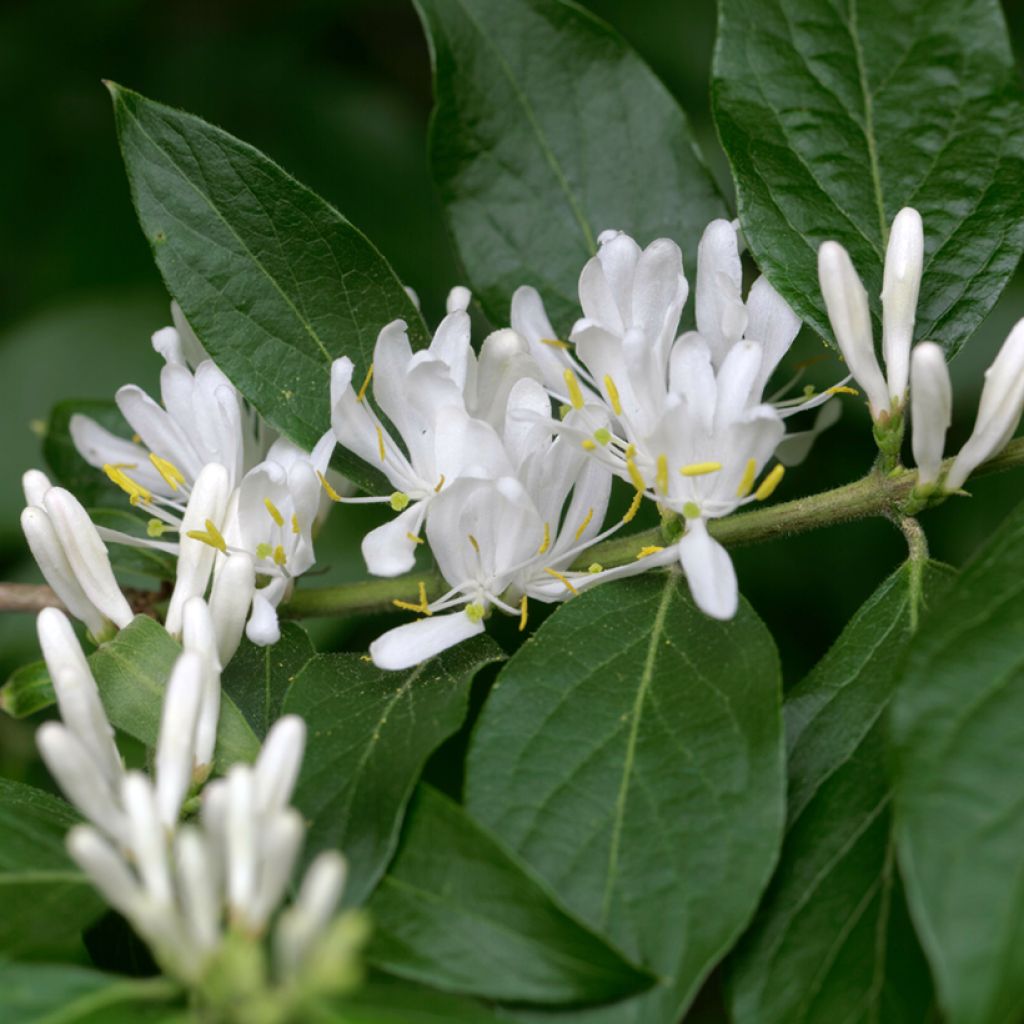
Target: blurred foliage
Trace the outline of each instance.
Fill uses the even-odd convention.
[[[190,110],[254,144],[331,201],[372,239],[421,298],[429,322],[440,316],[446,291],[460,276],[426,166],[425,140],[431,102],[428,53],[409,0],[298,0],[286,5],[264,0],[181,0],[169,5],[126,0],[9,0],[0,7],[0,84],[9,149],[0,165],[0,378],[16,385],[4,401],[4,445],[0,453],[0,573],[4,579],[37,580],[18,530],[19,472],[41,462],[37,428],[60,398],[107,398],[125,381],[153,388],[160,368],[147,336],[168,321],[167,301],[132,210],[102,78],[112,78],[151,97]],[[818,659],[856,609],[903,555],[903,540],[887,522],[877,521],[836,528],[738,553],[741,587],[776,635],[790,685]],[[709,113],[708,78],[715,27],[714,0],[586,0],[585,5],[617,27],[660,75],[688,112],[715,174],[726,193],[732,193]],[[935,557],[959,566],[1024,491],[1019,473],[972,484],[975,498],[952,501],[925,520]],[[804,466],[791,472],[779,493],[782,499],[847,481],[866,471],[872,457],[868,418],[856,400],[849,400],[840,423],[822,438]],[[1020,273],[986,324],[953,364],[957,416],[950,451],[969,431],[984,370],[1012,322],[1024,311],[1024,282]],[[371,511],[347,509],[332,517],[318,547],[322,575],[309,577],[310,584],[358,578],[362,571],[357,539],[374,517]],[[31,619],[0,616],[0,673],[35,657]],[[29,745],[10,723],[0,722],[0,770],[21,776]],[[317,624],[317,641],[360,646],[372,635],[366,620]],[[822,352],[820,340],[805,336],[789,358],[792,364]],[[1018,45],[1024,40],[1024,4],[1012,3],[1006,9]],[[832,382],[838,365],[831,358],[816,366],[808,380]],[[609,146],[620,143],[609,125]]]

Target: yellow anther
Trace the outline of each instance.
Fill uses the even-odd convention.
[[[765,500],[773,494],[781,481],[785,472],[785,467],[780,463],[775,466],[765,478],[755,492],[755,498],[759,501]]]
[[[587,572],[591,574],[597,574],[603,571],[603,567],[600,563],[594,562],[588,567]]]
[[[161,476],[171,489],[176,492],[179,486],[185,484],[186,480],[181,471],[172,463],[168,460],[162,458],[151,452],[149,458],[151,462]]]
[[[298,519],[297,514],[293,514],[291,518],[291,523],[292,533],[297,535],[301,532],[300,525]]]
[[[288,560],[283,546],[279,544],[273,549],[273,562],[279,566],[284,566]]]
[[[680,468],[679,473],[685,477],[692,477],[710,474],[721,470],[723,465],[719,462],[713,461],[705,461],[686,465]]]
[[[750,458],[747,463],[742,477],[736,493],[737,498],[745,498],[751,493],[757,474],[757,464],[755,459]]]
[[[537,552],[538,554],[542,554],[546,552],[550,546],[551,537],[550,536],[550,528],[549,523],[545,522],[543,526],[543,540]]]
[[[367,655],[360,655],[360,660],[371,664],[373,660],[371,656]]]
[[[826,393],[831,395],[842,394],[848,394],[853,396],[857,396],[861,393],[856,389],[850,386],[836,385],[826,389]]]
[[[480,547],[478,542],[474,535],[468,534],[468,538],[471,545],[475,551],[479,555],[480,553]]]
[[[571,349],[570,343],[559,339],[549,338],[541,338],[540,341],[544,344],[556,348],[567,350]]]
[[[486,610],[483,605],[476,603],[471,603],[465,607],[464,611],[471,622],[476,623],[481,621],[485,614]]]
[[[343,500],[336,490],[330,484],[323,473],[318,472],[318,475],[321,485],[332,502],[342,502]]]
[[[151,500],[152,495],[147,489],[133,480],[124,472],[125,468],[135,468],[134,464],[105,464],[103,468],[105,473],[112,482],[128,494],[131,505],[148,504]]]
[[[386,453],[382,428],[378,424],[376,430],[380,460],[383,462],[386,460]]]
[[[136,444],[140,443],[142,439],[138,433],[133,433],[131,437],[131,441]]]
[[[656,485],[658,490],[662,493],[667,493],[668,489],[668,462],[666,454],[659,454],[656,461]]]
[[[646,483],[631,455],[627,453],[626,464],[628,473],[633,484],[636,489],[641,492],[646,491]]]
[[[549,567],[544,569],[544,572],[550,575],[561,582],[573,595],[579,594],[577,590],[566,576],[552,568]]]
[[[284,526],[284,518],[279,510],[269,497],[264,499],[264,504],[268,513],[278,527]]]
[[[196,530],[187,532],[186,536],[193,539],[198,540],[226,554],[227,548],[226,541],[216,526],[210,519],[205,520],[205,531],[200,531]]]
[[[441,474],[438,482],[434,489],[434,493],[439,493],[444,485],[445,481],[445,475]]]
[[[640,549],[636,556],[637,561],[644,558],[664,550],[663,546],[649,545]]]
[[[638,488],[629,507],[629,508],[623,517],[622,524],[629,524],[639,511],[644,495],[644,491]]]
[[[357,401],[362,403],[373,376],[374,368],[373,363],[371,363],[363,382],[357,394]]]
[[[147,536],[151,538],[158,538],[162,536],[167,527],[161,520],[152,517],[147,524]]]
[[[272,553],[272,546],[268,543],[259,543],[256,547],[256,554],[258,559],[265,559],[271,557]]]
[[[408,539],[415,544],[419,545],[424,543],[424,539],[408,531],[406,534],[407,539]]]
[[[397,491],[392,493],[389,500],[390,507],[396,512],[400,512],[407,508],[410,502],[410,496],[403,492]]]
[[[609,444],[612,438],[610,431],[603,427],[597,429],[594,433],[593,437],[596,442],[603,446]]]
[[[615,415],[622,416],[622,407],[619,392],[613,378],[609,375],[604,375],[603,382]]]
[[[581,524],[575,534],[575,540],[579,541],[582,535],[593,518],[594,510],[591,506],[588,511]]]
[[[591,451],[595,450],[597,448],[597,444],[593,440],[589,439],[584,439],[581,443],[581,445],[584,450]]]
[[[419,599],[418,603],[407,602],[397,599],[392,600],[393,605],[401,609],[415,612],[429,617],[432,613],[428,603],[425,583],[421,580],[418,584],[418,593]]]
[[[526,629],[528,618],[528,598],[525,593],[522,597],[520,604],[520,613],[519,631],[521,632]]]
[[[563,374],[572,407],[578,410],[583,408],[584,404],[584,398],[574,371],[570,368],[566,368]]]

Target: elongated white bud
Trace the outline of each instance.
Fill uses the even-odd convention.
[[[280,974],[285,977],[293,976],[319,937],[323,934],[329,922],[336,911],[343,892],[347,873],[347,864],[343,857],[335,851],[324,851],[316,857],[307,870],[295,903],[282,914],[275,932],[275,956]]]
[[[138,772],[128,772],[122,786],[122,800],[128,820],[128,830],[130,845],[137,869],[149,898],[157,907],[169,909],[173,902],[173,884],[170,876],[167,835],[160,818],[155,792],[149,778]]]
[[[1024,320],[1020,320],[1013,328],[986,374],[974,431],[957,456],[947,476],[945,485],[947,490],[959,490],[976,467],[1001,451],[1015,431],[1024,410]]]
[[[123,773],[122,762],[114,740],[114,731],[107,718],[94,680],[90,674],[83,675],[70,669],[64,669],[51,678],[57,698],[62,719],[92,756],[99,770],[103,773],[111,787],[119,786]]]
[[[100,639],[109,629],[109,622],[88,598],[78,581],[47,513],[41,507],[29,506],[21,512],[21,526],[31,552],[45,580],[72,615],[84,623],[92,636]]]
[[[134,917],[139,906],[145,899],[144,893],[136,878],[121,855],[94,829],[85,825],[75,825],[66,836],[66,845],[69,855],[88,877],[110,905],[130,919]]]
[[[31,469],[22,474],[22,485],[26,505],[42,507],[46,493],[51,489],[52,485],[48,478],[41,470]]]
[[[226,666],[236,652],[242,637],[255,589],[255,567],[249,554],[239,552],[230,554],[220,567],[215,577],[209,603],[221,667]]]
[[[44,506],[77,580],[88,598],[104,615],[121,628],[130,623],[134,615],[115,578],[106,548],[95,527],[81,503],[70,492],[55,486],[45,494]]]
[[[66,671],[70,671],[80,675],[92,675],[88,662],[75,634],[73,627],[65,614],[58,609],[46,608],[39,613],[36,622],[37,636],[48,671],[52,678]]]
[[[454,312],[467,310],[472,299],[472,294],[468,288],[460,285],[452,288],[449,292],[446,301],[446,313],[450,314]]]
[[[166,829],[172,830],[177,823],[183,801],[192,781],[197,722],[203,697],[203,666],[200,655],[186,650],[176,661],[167,685],[155,758],[156,801],[160,820]]]
[[[302,816],[294,808],[287,808],[266,822],[261,831],[261,862],[258,883],[251,902],[246,912],[247,925],[254,931],[262,931],[271,915],[280,904],[290,880],[304,837],[305,830]]]
[[[906,206],[897,215],[892,223],[884,267],[882,299],[883,313],[883,353],[890,399],[902,403],[907,388],[910,369],[910,357],[923,265],[924,236],[922,220],[917,210]]]
[[[253,777],[251,769],[247,765],[235,764],[227,775],[227,798],[225,832],[226,876],[228,901],[232,921],[244,921],[256,891],[258,863],[258,838]]]
[[[850,371],[866,393],[871,410],[872,418],[876,419],[890,408],[888,388],[875,354],[868,297],[846,250],[836,242],[829,241],[822,244],[818,254],[819,282],[837,342]]]
[[[39,751],[51,774],[68,800],[86,817],[119,843],[127,838],[127,822],[120,808],[119,798],[82,742],[65,726],[52,721],[44,723],[36,732],[36,741]]]
[[[182,640],[185,651],[193,653],[200,661],[202,683],[200,707],[195,727],[195,742],[194,755],[196,768],[201,769],[212,764],[221,702],[220,672],[221,666],[217,649],[217,641],[210,609],[202,598],[194,597],[185,604],[183,618]]]
[[[289,803],[300,770],[305,746],[306,728],[304,720],[296,715],[286,715],[277,720],[268,733],[254,768],[256,802],[260,814],[273,814]]]
[[[202,469],[194,484],[180,528],[180,544],[175,587],[170,600],[165,624],[168,631],[175,637],[180,636],[184,606],[190,597],[204,596],[217,551],[216,537],[209,534],[207,523],[212,523],[217,530],[221,528],[229,497],[230,480],[228,470],[220,464],[210,463]],[[199,534],[208,538],[204,540],[188,534]]]
[[[193,826],[184,825],[178,831],[175,842],[175,855],[180,903],[190,940],[204,952],[212,951],[220,941],[221,898],[219,888],[219,866],[201,831]]]
[[[912,450],[917,467],[919,484],[929,484],[938,479],[944,450],[946,433],[952,418],[952,388],[943,350],[934,342],[922,342],[913,350],[911,372]]]

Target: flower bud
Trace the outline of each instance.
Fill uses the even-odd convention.
[[[201,830],[193,826],[184,825],[179,828],[175,841],[175,858],[181,907],[190,939],[204,954],[212,951],[220,942],[220,921],[221,903],[218,864]]]
[[[229,555],[217,569],[210,597],[209,608],[216,637],[218,658],[222,667],[227,665],[236,652],[242,637],[255,590],[255,567],[249,554],[238,552]]]
[[[922,220],[917,210],[906,206],[897,215],[892,223],[885,261],[881,299],[883,308],[883,353],[890,399],[898,403],[903,402],[908,382],[910,356],[923,264],[923,251],[924,241]]]
[[[449,292],[446,301],[446,313],[450,314],[454,312],[467,310],[472,298],[472,294],[468,288],[464,286],[455,286]]]
[[[165,828],[161,820],[155,791],[148,777],[139,772],[128,772],[123,781],[121,795],[128,822],[129,847],[147,894],[156,908],[168,910],[168,918],[173,904],[173,886],[169,871],[169,854]]]
[[[183,801],[192,781],[195,753],[197,721],[203,696],[203,664],[199,654],[186,650],[176,661],[166,688],[155,760],[156,799],[160,820],[167,829],[173,829],[177,823]]]
[[[918,470],[918,484],[923,485],[934,483],[939,476],[946,435],[952,417],[952,390],[944,353],[940,346],[932,342],[922,342],[914,349],[911,362],[912,450]]]
[[[299,772],[303,758],[306,734],[305,722],[298,715],[286,715],[276,721],[266,736],[254,769],[257,806],[261,814],[272,814],[284,807],[290,800]]]
[[[305,828],[301,813],[289,807],[275,815],[263,825],[260,836],[261,850],[261,861],[257,886],[246,914],[247,921],[254,930],[262,931],[272,913],[276,910],[284,895],[304,839]]]
[[[22,475],[22,486],[25,499],[27,505],[42,507],[45,496],[52,486],[46,475],[41,471],[31,468]]]
[[[133,918],[136,908],[146,899],[140,885],[123,859],[108,842],[91,827],[84,825],[75,825],[69,832],[66,839],[66,847],[71,858],[87,876],[110,904],[128,918]]]
[[[201,667],[201,695],[194,736],[194,765],[199,770],[212,764],[220,711],[221,695],[220,677],[221,667],[211,610],[201,597],[193,597],[185,604],[183,617],[182,640],[185,651],[195,654]],[[248,561],[247,555],[239,556]]]

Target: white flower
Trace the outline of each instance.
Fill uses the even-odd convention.
[[[940,346],[932,342],[922,342],[913,349],[910,368],[912,427],[912,450],[917,467],[919,485],[933,484],[939,477],[946,435],[952,416],[952,390],[944,353]]]
[[[819,282],[836,339],[851,372],[867,395],[872,417],[876,421],[903,406],[906,395],[917,302],[923,268],[923,227],[919,212],[907,206],[898,213],[892,224],[885,262],[882,296],[883,316],[882,345],[887,374],[882,373],[875,351],[868,297],[846,250],[834,241],[824,242],[818,253]]]
[[[30,549],[45,579],[72,615],[84,622],[90,634],[98,641],[105,639],[112,627],[123,628],[133,619],[133,613],[114,576],[107,550],[99,533],[85,510],[74,496],[64,489],[50,486],[49,480],[40,471],[32,470],[23,476],[23,487],[28,505],[22,512],[21,524]]]

